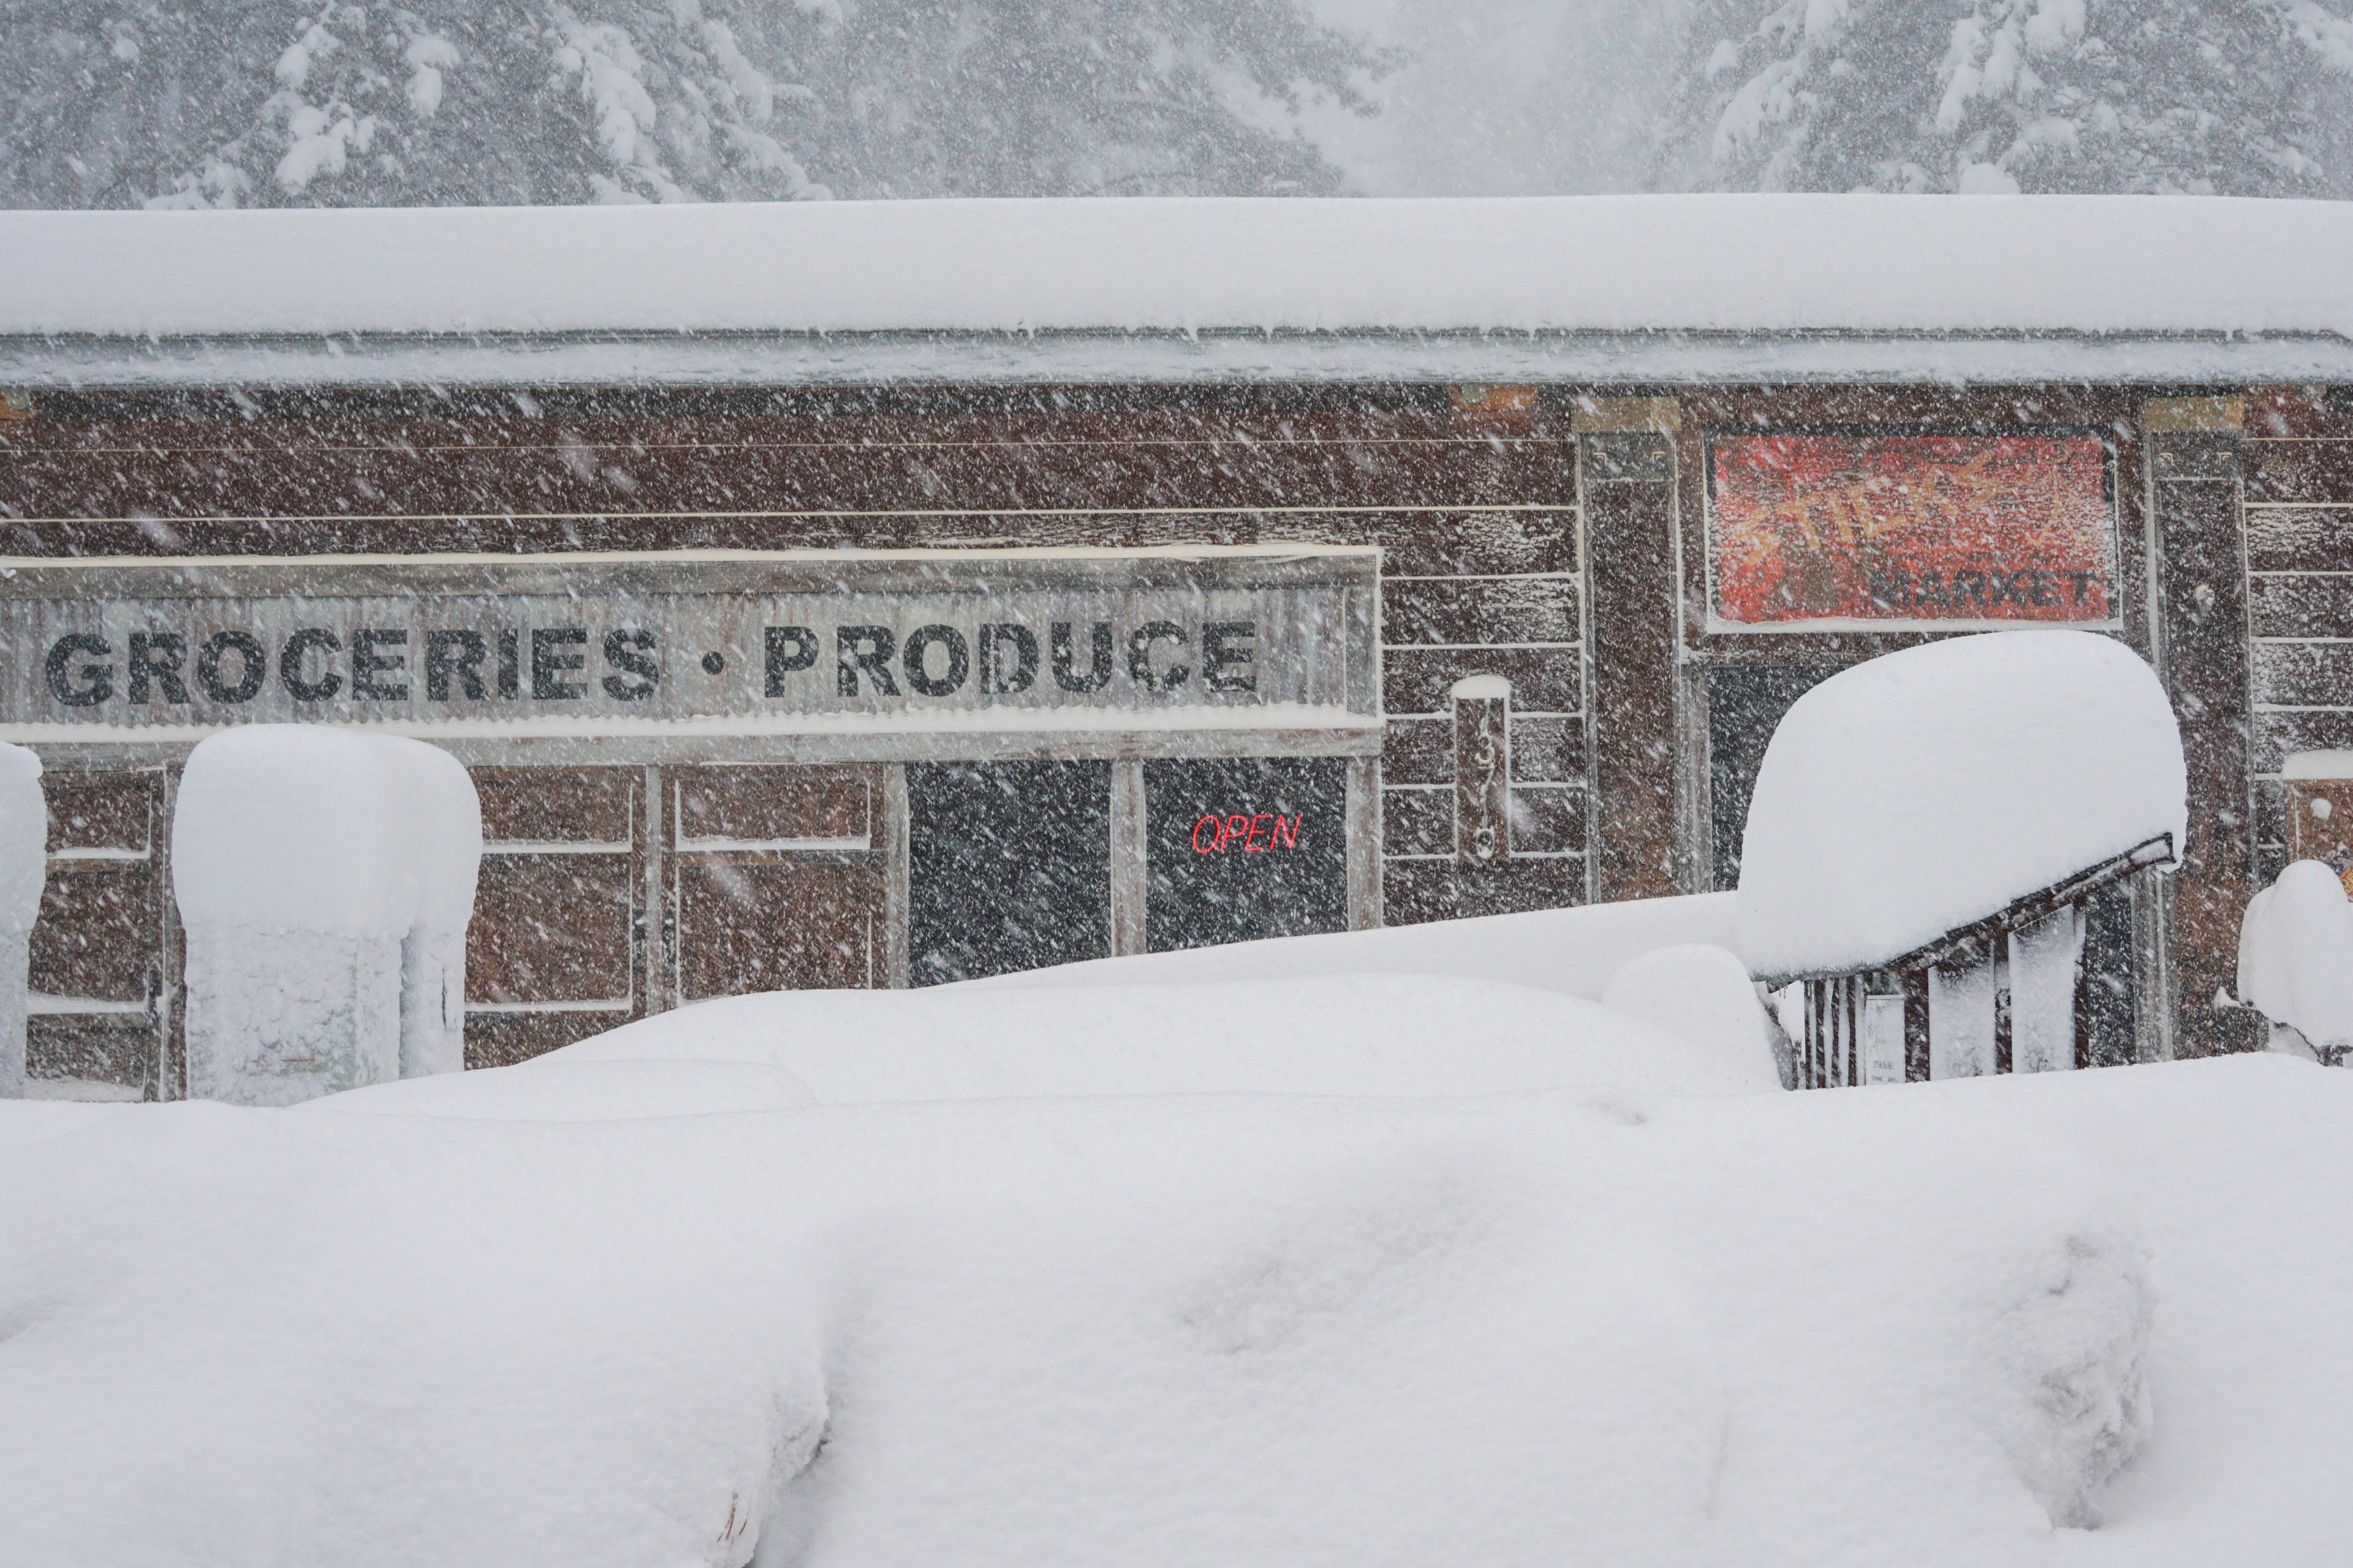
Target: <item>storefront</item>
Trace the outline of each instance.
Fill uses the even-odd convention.
[[[2116,635],[2159,666],[2191,748],[2192,844],[2165,894],[2119,895],[2094,917],[2092,1060],[2231,1048],[2238,1026],[2205,1004],[2229,975],[2239,911],[2284,853],[2290,758],[2353,743],[2339,510],[2353,500],[2353,363],[2341,339],[2224,340],[2172,330],[2064,353],[1954,331],[1929,342],[1751,334],[1707,357],[1652,333],[1266,336],[831,337],[783,321],[766,337],[680,335],[649,344],[557,334],[207,337],[197,321],[166,342],[25,314],[0,353],[13,417],[1,424],[0,736],[42,751],[54,821],[47,906],[36,938],[32,1071],[69,1093],[178,1093],[168,828],[175,763],[210,726],[250,721],[382,724],[444,744],[475,772],[490,840],[469,952],[469,1060],[501,1064],[682,1002],[771,987],[919,985],[1120,953],[1732,887],[1747,789],[1778,713],[1827,672],[1928,636],[2057,624]]]

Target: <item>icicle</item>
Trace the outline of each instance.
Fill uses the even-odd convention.
[[[2010,956],[2013,1071],[2020,1073],[2073,1069],[2075,1065],[2075,987],[2084,931],[2079,908],[2070,906],[2010,934]]]
[[[1905,1079],[1905,997],[1899,994],[1869,994],[1862,998],[1862,1081],[1866,1084],[1900,1084]]]
[[[1930,969],[1929,989],[1930,1042],[1930,1076],[1932,1079],[1991,1075],[1996,1069],[1996,1015],[1994,966],[1989,954]]]

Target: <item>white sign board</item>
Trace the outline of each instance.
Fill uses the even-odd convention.
[[[0,731],[20,726],[163,729],[251,721],[391,722],[414,734],[449,725],[591,734],[602,726],[824,729],[826,722],[1086,727],[1091,715],[1131,728],[1177,718],[1195,728],[1320,714],[1377,726],[1377,554],[1363,551],[1295,552],[635,556],[17,564],[0,583],[0,645],[9,655],[0,690]]]

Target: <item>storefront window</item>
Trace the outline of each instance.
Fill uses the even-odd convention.
[[[1159,951],[1346,929],[1345,761],[1320,759],[1159,760],[1144,764],[1148,878],[1146,928],[1149,948]]]
[[[927,986],[1110,955],[1110,764],[1087,761],[922,764],[909,765],[909,982]]]
[[[1780,720],[1801,695],[1837,671],[1836,666],[1773,666],[1722,668],[1708,676],[1708,723],[1713,886],[1720,891],[1737,888],[1744,826],[1765,752]]]

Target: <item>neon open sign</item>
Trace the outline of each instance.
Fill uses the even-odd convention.
[[[1279,847],[1296,848],[1303,814],[1286,816],[1277,814],[1220,816],[1214,813],[1202,816],[1192,829],[1192,846],[1197,854],[1208,855],[1238,847],[1243,852],[1264,852]]]

